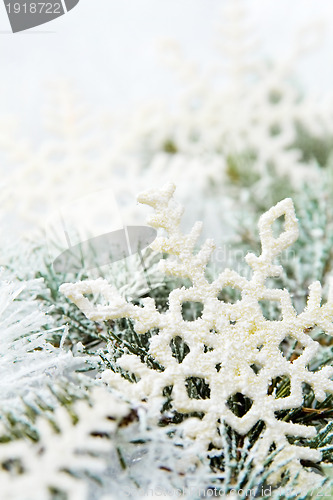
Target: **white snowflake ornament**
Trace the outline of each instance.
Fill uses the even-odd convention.
[[[252,270],[252,278],[248,279],[229,269],[225,269],[211,284],[205,275],[206,266],[214,249],[214,242],[208,239],[197,253],[193,251],[201,230],[201,223],[196,223],[189,234],[181,234],[180,223],[183,209],[173,201],[174,186],[170,184],[161,190],[146,192],[139,196],[139,201],[154,207],[155,213],[148,222],[152,227],[165,229],[167,235],[156,239],[152,245],[154,250],[166,253],[171,257],[160,262],[167,275],[189,279],[192,286],[173,289],[169,294],[169,308],[164,312],[158,311],[152,298],[144,299],[142,307],[127,302],[104,279],[61,285],[61,291],[77,305],[89,318],[97,321],[121,318],[133,318],[135,331],[141,335],[153,329],[158,332],[150,340],[149,354],[161,367],[161,371],[150,368],[133,354],[125,354],[116,361],[121,368],[136,375],[139,381],[131,383],[109,370],[103,373],[104,380],[131,395],[148,401],[148,405],[159,409],[165,398],[164,388],[171,387],[171,409],[187,416],[191,414],[199,415],[185,419],[182,425],[186,434],[197,441],[202,450],[223,448],[223,441],[219,429],[221,423],[227,424],[243,436],[260,420],[265,426],[256,455],[257,464],[261,464],[273,446],[283,450],[278,453],[273,463],[285,463],[291,474],[299,476],[299,484],[312,480],[312,474],[305,471],[300,464],[301,459],[316,461],[322,457],[318,450],[291,444],[286,436],[310,438],[316,434],[315,427],[279,420],[275,414],[281,410],[301,407],[303,401],[302,384],[307,382],[311,386],[318,401],[324,401],[326,391],[333,394],[333,367],[325,367],[315,372],[309,371],[308,364],[315,356],[319,346],[306,332],[316,325],[329,335],[333,335],[333,287],[331,286],[327,303],[321,307],[321,287],[318,281],[310,286],[307,305],[304,311],[297,314],[287,289],[269,288],[266,283],[267,278],[279,276],[283,269],[275,263],[275,258],[298,238],[298,228],[292,200],[286,198],[260,217],[259,228],[262,251],[259,257],[251,253],[246,256],[246,261]],[[297,359],[291,360],[284,355],[281,345],[288,337],[302,346],[303,351]],[[201,303],[203,313],[189,322],[183,314],[184,303]],[[280,320],[271,320],[264,317],[261,301],[276,304],[281,312]],[[281,395],[272,390],[272,381],[278,378],[290,381],[290,390]],[[220,294],[228,286],[240,293],[240,299],[233,303],[220,300]],[[240,416],[230,402],[235,396],[247,401],[248,411]],[[98,292],[107,302],[103,305],[92,304],[84,295]],[[273,231],[273,222],[284,216],[284,230],[275,238]],[[182,345],[182,357],[176,357],[172,348],[175,342]],[[197,393],[192,391],[193,383],[205,390]],[[271,482],[280,478],[279,474],[271,477]]]

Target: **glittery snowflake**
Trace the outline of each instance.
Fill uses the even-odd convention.
[[[333,335],[333,287],[326,304],[321,305],[321,285],[317,281],[310,286],[306,309],[298,315],[287,289],[270,288],[266,286],[266,278],[277,277],[282,271],[282,267],[274,263],[275,258],[298,238],[298,225],[291,199],[284,199],[260,217],[259,228],[262,250],[259,258],[250,252],[245,259],[253,272],[250,280],[229,269],[225,269],[212,283],[205,276],[206,267],[214,248],[214,242],[208,239],[197,253],[194,249],[201,230],[201,223],[196,223],[190,233],[185,235],[180,231],[180,221],[184,209],[173,200],[174,185],[167,185],[163,190],[142,193],[138,200],[153,207],[155,212],[148,223],[156,228],[163,228],[168,235],[158,237],[152,245],[155,250],[169,254],[169,258],[160,262],[166,274],[190,280],[192,286],[174,289],[170,292],[168,310],[160,313],[151,297],[143,299],[141,307],[128,302],[103,279],[61,285],[61,291],[69,298],[91,319],[98,321],[132,317],[136,333],[142,334],[155,328],[159,332],[151,337],[149,354],[163,368],[159,371],[151,369],[135,355],[125,354],[117,361],[120,368],[136,375],[138,383],[131,383],[109,370],[104,373],[104,380],[138,398],[147,400],[152,407],[158,410],[164,400],[163,389],[172,386],[172,408],[181,414],[202,413],[203,418],[189,417],[183,423],[185,433],[206,449],[213,443],[217,450],[223,446],[219,425],[222,421],[244,436],[260,420],[266,425],[255,458],[260,463],[273,446],[282,450],[277,455],[275,463],[289,460],[288,469],[292,474],[299,474],[303,481],[311,475],[300,467],[300,459],[317,461],[322,457],[317,450],[291,444],[286,436],[309,437],[316,435],[316,428],[279,420],[275,412],[301,406],[303,401],[302,384],[307,382],[311,386],[318,401],[324,401],[326,391],[333,393],[333,367],[325,367],[316,372],[309,371],[307,365],[315,356],[320,345],[307,333],[316,324],[329,335]],[[283,376],[291,381],[289,393],[281,397],[269,388],[272,380]],[[248,399],[250,408],[243,416],[237,416],[229,402],[235,394]],[[201,303],[203,314],[192,321],[184,320],[183,305],[191,302]],[[301,347],[301,353],[297,359],[290,360],[281,349],[281,343],[290,338]],[[191,379],[207,385],[205,399],[192,398],[188,388]],[[270,320],[265,317],[261,305],[266,302],[275,304],[280,310],[281,319]],[[219,299],[219,294],[227,287],[240,291],[240,299],[232,304]],[[183,342],[184,352],[181,360],[173,355],[172,344],[177,339]],[[284,217],[284,230],[275,238],[273,230],[273,222]],[[103,304],[97,304],[86,298],[87,294],[100,294],[104,299]]]

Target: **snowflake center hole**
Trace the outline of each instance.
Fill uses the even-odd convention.
[[[190,377],[185,380],[185,384],[188,396],[191,399],[209,399],[210,397],[210,388],[203,378],[195,377]]]
[[[182,316],[185,321],[194,321],[202,316],[203,309],[204,307],[202,303],[201,302],[191,301],[187,301],[182,303]]]
[[[249,412],[253,404],[253,400],[250,398],[239,392],[230,396],[227,401],[227,406],[237,417],[241,418]]]
[[[241,291],[237,288],[232,287],[230,286],[226,286],[221,290],[217,296],[218,300],[222,301],[226,303],[230,303],[233,304],[241,300]]]
[[[265,319],[273,321],[281,321],[282,319],[282,315],[281,304],[279,301],[271,300],[259,300],[258,302],[261,308],[262,313]]]
[[[291,363],[297,359],[303,354],[304,350],[304,346],[294,338],[292,336],[288,335],[283,340],[280,344],[279,346],[279,350],[280,350],[284,358],[288,359]]]
[[[272,380],[268,388],[267,394],[269,395],[273,394],[275,398],[276,399],[289,397],[291,394],[291,382],[289,377],[287,376],[280,376],[273,379]]]
[[[263,367],[261,367],[263,366],[257,363],[253,363],[255,364],[250,365],[251,369],[253,370],[255,374],[258,374]]]
[[[182,362],[190,351],[189,347],[180,336],[176,336],[171,340],[170,344],[170,348],[172,352],[172,356],[179,362],[177,363],[182,363]]]

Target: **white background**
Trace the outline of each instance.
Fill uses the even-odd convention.
[[[217,37],[214,28],[217,24],[224,0],[80,0],[79,4],[70,12],[54,21],[29,31],[16,34],[11,33],[4,5],[0,4],[0,58],[1,64],[0,113],[14,113],[19,116],[23,126],[33,129],[45,97],[45,89],[49,82],[64,78],[69,79],[85,101],[96,110],[127,110],[151,97],[171,98],[176,88],[174,78],[161,64],[157,55],[156,44],[159,39],[172,38],[180,42],[186,55],[198,61],[207,61],[213,56]],[[324,0],[245,0],[261,43],[262,51],[271,56],[282,56],[288,54],[298,30],[306,24],[318,19],[325,20],[327,30],[323,46],[316,53],[308,55],[296,68],[304,86],[319,94],[333,87],[333,1]]]

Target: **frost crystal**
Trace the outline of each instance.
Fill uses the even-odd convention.
[[[44,500],[50,498],[50,490],[58,493],[66,492],[66,498],[73,500],[81,500],[87,497],[87,483],[79,480],[85,470],[92,475],[104,470],[106,462],[105,457],[110,452],[112,445],[108,437],[114,434],[121,418],[128,414],[130,410],[127,404],[109,393],[105,389],[95,388],[92,394],[92,407],[82,401],[76,404],[75,411],[78,421],[74,425],[68,412],[65,408],[58,408],[55,413],[55,422],[58,429],[58,433],[45,418],[40,417],[37,422],[39,437],[38,443],[30,443],[18,440],[0,447],[0,463],[4,466],[0,469],[1,491],[3,498],[19,500]]]
[[[46,330],[46,326],[50,324],[51,320],[40,307],[35,297],[42,286],[40,280],[19,281],[10,274],[6,275],[4,270],[0,270],[0,396],[1,400],[0,417],[7,411],[16,411],[22,408],[21,397],[28,397],[37,394],[41,395],[48,392],[48,382],[56,377],[60,377],[67,373],[72,373],[78,368],[83,368],[86,359],[73,356],[71,352],[67,352],[61,348],[56,348],[47,341],[47,337],[52,330]],[[58,328],[61,332],[64,328]],[[4,279],[9,276],[10,280]]]
[[[128,302],[103,279],[61,285],[61,291],[69,298],[91,319],[98,321],[120,318],[133,318],[136,332],[141,335],[154,328],[158,333],[151,337],[149,353],[163,369],[159,371],[151,369],[133,354],[125,354],[116,361],[122,369],[135,374],[139,382],[131,383],[109,370],[104,373],[104,380],[138,398],[147,400],[150,406],[160,409],[166,387],[172,387],[171,400],[172,408],[182,414],[200,413],[204,416],[187,418],[182,424],[186,435],[196,440],[202,451],[214,445],[216,450],[223,448],[223,440],[219,428],[222,421],[244,436],[259,420],[265,424],[256,455],[256,461],[260,465],[274,445],[278,451],[274,463],[282,464],[278,474],[271,474],[271,482],[278,481],[283,468],[287,468],[293,476],[297,475],[305,487],[314,475],[301,468],[300,460],[320,461],[321,455],[318,450],[292,444],[286,436],[309,438],[316,435],[316,428],[280,420],[275,414],[281,410],[301,407],[303,400],[302,384],[307,382],[311,386],[318,401],[324,401],[326,391],[333,393],[333,367],[325,367],[316,372],[308,371],[308,365],[315,355],[320,345],[308,335],[308,330],[317,325],[329,335],[333,335],[333,287],[331,286],[327,303],[321,306],[321,286],[318,281],[310,285],[306,309],[298,315],[287,289],[268,288],[266,278],[277,277],[282,271],[282,267],[274,263],[275,258],[298,238],[298,227],[292,200],[286,198],[260,217],[259,229],[262,251],[259,257],[249,252],[245,260],[252,270],[251,280],[227,268],[210,284],[205,275],[206,266],[214,249],[214,242],[207,239],[197,254],[194,249],[201,230],[201,223],[196,223],[189,234],[181,234],[180,223],[183,209],[172,200],[175,187],[171,184],[161,190],[146,192],[139,196],[139,201],[154,207],[155,213],[148,222],[151,226],[165,229],[167,236],[159,236],[151,246],[154,250],[166,253],[171,257],[161,262],[164,272],[172,276],[190,279],[192,286],[173,289],[169,296],[169,309],[165,312],[159,312],[152,298],[143,299],[141,307]],[[182,313],[183,304],[189,302],[202,303],[202,316],[187,322]],[[296,359],[290,359],[282,352],[281,345],[288,337],[302,347],[302,354]],[[290,381],[290,393],[282,396],[270,389],[271,381],[279,377]],[[236,395],[249,400],[249,410],[243,415],[237,415],[229,401]],[[275,304],[282,314],[279,320],[269,320],[263,315],[262,301]],[[227,286],[240,292],[241,298],[233,304],[219,299],[219,295]],[[199,399],[192,396],[189,387],[191,380],[206,385],[205,398]],[[185,346],[183,360],[173,357],[172,344],[180,338]],[[273,222],[284,217],[284,228],[278,237],[274,237]],[[95,304],[87,298],[86,294],[100,294],[105,300],[105,304]]]

